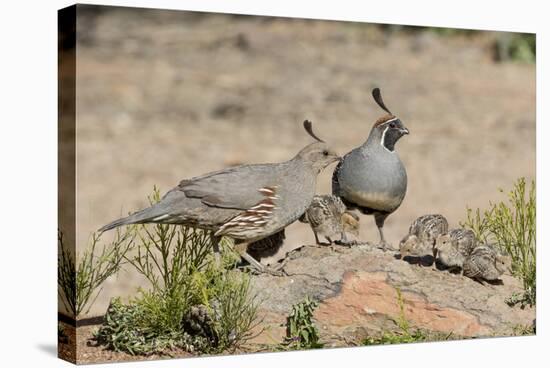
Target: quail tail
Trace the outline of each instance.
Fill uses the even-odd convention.
[[[160,219],[161,216],[169,216],[165,213],[165,209],[158,205],[148,208],[144,209],[126,217],[118,219],[102,227],[97,231],[104,232],[115,228],[120,226],[134,224],[153,222],[157,219]]]

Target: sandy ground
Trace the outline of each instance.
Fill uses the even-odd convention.
[[[409,180],[408,193],[400,209],[386,220],[386,236],[395,247],[417,215],[436,212],[446,215],[452,227],[464,219],[466,206],[481,207],[500,198],[497,187],[509,188],[517,177],[535,177],[535,65],[492,62],[485,33],[471,38],[441,37],[428,33],[415,34],[385,33],[373,26],[350,23],[221,15],[205,16],[175,12],[117,10],[96,14],[83,13],[78,25],[77,72],[77,207],[78,249],[84,247],[92,231],[123,214],[143,208],[155,184],[165,193],[183,179],[236,164],[286,161],[312,140],[302,130],[301,121],[311,119],[318,134],[342,154],[364,142],[374,121],[384,113],[373,102],[369,91],[375,86],[381,87],[386,104],[412,132],[397,144],[397,150],[406,167]],[[132,295],[144,281],[130,269],[107,281],[90,314],[104,313],[111,297]],[[287,230],[287,246],[313,242],[313,235],[305,224],[292,224]],[[372,217],[362,217],[361,239],[377,240],[377,232]],[[318,179],[318,193],[329,193],[332,165]]]

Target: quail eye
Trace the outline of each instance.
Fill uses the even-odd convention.
[[[392,122],[391,124],[390,122],[390,128],[396,128],[396,124]]]

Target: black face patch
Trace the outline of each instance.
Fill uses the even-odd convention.
[[[380,127],[384,130],[382,130],[382,138],[380,144],[382,144],[388,151],[393,152],[395,147],[395,143],[405,134],[406,130],[402,129],[403,125],[399,119],[392,120]]]
[[[385,131],[385,133],[383,137],[383,143],[387,150],[393,152],[395,145],[395,144],[403,134],[398,130],[400,129],[393,129],[388,126]]]

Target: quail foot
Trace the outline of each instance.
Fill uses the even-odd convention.
[[[266,258],[274,255],[280,250],[284,243],[285,237],[286,239],[285,229],[283,229],[267,237],[249,244],[248,245],[246,250],[249,255],[259,262],[260,262],[262,258]],[[284,260],[276,266],[270,268],[274,271],[280,271],[283,273],[282,269],[284,266],[286,261]],[[237,247],[241,246],[237,243]]]
[[[334,171],[332,179],[332,193],[340,197],[349,210],[356,209],[364,214],[373,215],[379,232],[379,246],[384,249],[388,246],[384,235],[383,228],[386,218],[399,208],[405,196],[407,188],[407,176],[405,168],[400,159],[395,146],[398,140],[410,132],[399,119],[394,116],[384,104],[379,88],[375,88],[372,93],[374,99],[380,107],[388,113],[377,120],[371,129],[367,140],[360,146],[347,153],[340,161]]]
[[[157,204],[103,226],[99,231],[106,231],[122,225],[150,223],[179,224],[213,232],[213,251],[219,251],[218,244],[223,235],[235,239],[240,256],[261,272],[272,271],[260,263],[247,253],[247,245],[277,233],[296,220],[305,212],[313,199],[318,175],[324,168],[339,159],[338,155],[324,142],[313,133],[311,122],[306,120],[303,125],[308,134],[317,141],[304,147],[295,157],[285,162],[277,163],[242,165],[225,169],[182,181],[165,195]]]
[[[427,253],[432,253],[433,259],[432,268],[436,270],[436,262],[437,252],[435,248],[436,239],[441,235],[447,233],[448,229],[448,222],[445,217],[439,214],[430,214],[418,217],[410,226],[408,234],[401,240],[399,248],[402,257],[411,256],[421,257]]]
[[[454,229],[445,234],[438,236],[435,243],[435,247],[438,259],[440,263],[449,268],[449,272],[458,269],[462,269],[465,260],[472,252],[476,245],[476,239],[473,231],[469,229]]]

